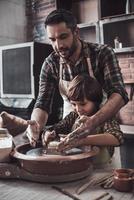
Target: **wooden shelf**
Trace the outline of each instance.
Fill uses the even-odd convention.
[[[114,49],[114,50],[116,54],[121,53],[128,53],[126,52],[130,53],[128,52],[134,52],[134,47],[126,47],[128,48],[124,48]]]
[[[108,1],[106,0],[101,0],[99,1],[100,5],[100,19],[105,18],[118,17],[120,15],[124,15],[128,13],[127,5],[127,1],[125,0],[117,0],[119,1],[115,0]],[[133,0],[129,0],[130,4],[129,7],[129,11],[130,13],[134,12],[134,2]]]
[[[99,37],[99,27],[97,21],[95,24],[95,22],[93,23],[86,23],[78,24],[78,26],[80,30],[80,35],[81,39],[92,42],[97,43],[99,43],[100,42]]]
[[[114,40],[116,36],[118,36],[122,44],[123,48],[134,47],[134,36],[133,32],[134,22],[134,16],[132,15],[130,15],[126,17],[125,16],[116,18],[102,20],[101,19],[99,23],[100,25],[100,33],[101,43],[104,44],[108,44],[114,48]]]

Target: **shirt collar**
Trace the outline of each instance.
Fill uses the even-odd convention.
[[[90,57],[90,53],[89,44],[87,42],[83,41],[81,41],[82,45],[81,55],[84,57],[89,58]]]

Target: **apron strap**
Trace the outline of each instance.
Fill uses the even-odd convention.
[[[91,63],[91,59],[88,57],[85,59],[87,60],[88,70],[89,74],[91,77],[96,79],[93,72]]]
[[[59,74],[59,78],[62,79],[62,62],[60,57],[60,61],[59,66],[60,67]]]

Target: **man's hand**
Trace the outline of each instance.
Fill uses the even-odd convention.
[[[58,151],[63,152],[67,150],[69,150],[78,146],[79,146],[79,140],[77,139],[69,140],[68,137],[64,138],[58,145]]]
[[[56,134],[54,130],[52,131],[47,130],[49,131],[44,131],[42,134],[42,145],[45,146],[49,143],[49,142],[54,140],[56,136]]]
[[[78,122],[80,125],[79,129],[80,128],[79,134],[80,132],[81,134],[79,135],[83,136],[81,132],[84,131],[88,131],[89,135],[94,128],[95,128],[94,125],[93,116],[89,117],[89,116],[82,115],[78,120]]]
[[[28,123],[28,127],[26,131],[26,134],[28,138],[31,145],[31,146],[35,147],[37,142],[39,138],[40,132],[39,124],[34,120],[28,120],[27,123]]]
[[[69,134],[68,134],[66,138],[69,138],[66,140],[71,141],[75,139],[78,139],[83,138],[89,135],[93,130],[95,128],[93,124],[93,119],[92,117],[84,116],[85,115],[81,116],[77,122],[78,123],[80,124],[79,127]]]
[[[79,127],[69,134],[59,143],[58,148],[59,151],[63,151],[68,150],[75,147],[79,146],[80,139],[87,137],[89,135],[90,135],[94,128],[93,123],[93,121],[91,117],[83,116],[81,116],[78,122],[80,125]]]

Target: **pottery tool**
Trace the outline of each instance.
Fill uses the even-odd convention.
[[[66,195],[74,200],[80,200],[80,199],[66,190],[54,185],[53,187],[52,185],[52,188],[60,192],[65,195]]]
[[[101,195],[94,199],[92,200],[99,200],[108,195],[110,194],[107,192],[106,192],[102,194]]]
[[[79,194],[81,193],[89,187],[92,186],[101,186],[101,184],[104,188],[109,188],[108,186],[108,184],[111,188],[113,184],[113,175],[114,177],[113,173],[111,173],[109,174],[104,176],[100,178],[93,178],[87,182],[83,184],[78,188],[77,187],[76,193]],[[105,186],[105,184],[107,184],[106,187]]]
[[[113,200],[114,199],[112,195],[110,196],[109,197],[107,200]]]

